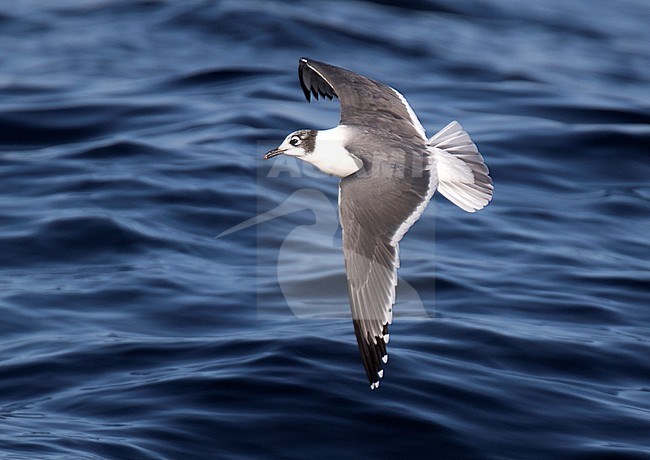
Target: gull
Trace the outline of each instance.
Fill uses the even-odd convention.
[[[482,156],[468,134],[457,121],[452,121],[431,138],[427,138],[425,130],[405,98],[392,87],[342,68],[307,58],[300,58],[298,70],[300,83],[308,103],[312,96],[340,100],[340,122],[335,128],[324,130],[302,129],[289,134],[280,146],[266,153],[264,159],[287,155],[310,163],[326,174],[339,177],[339,219],[342,229],[342,241],[352,318],[357,342],[371,389],[378,389],[388,358],[386,346],[389,341],[388,327],[392,322],[399,263],[399,243],[405,234],[421,216],[436,190],[453,203],[467,212],[474,212],[486,206],[492,199],[493,183]]]

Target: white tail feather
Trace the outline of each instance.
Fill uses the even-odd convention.
[[[429,151],[435,160],[439,184],[437,189],[444,196],[462,209],[468,212],[474,212],[486,206],[492,198],[493,192],[493,186],[488,169],[480,153],[468,134],[457,121],[453,121],[428,140]]]

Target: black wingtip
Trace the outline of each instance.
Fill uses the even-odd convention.
[[[384,377],[384,372],[383,367],[387,362],[388,358],[386,350],[386,345],[387,341],[380,337],[371,338],[370,333],[364,339],[362,329],[362,324],[363,320],[357,320],[353,319],[353,323],[359,349],[370,386],[373,390],[379,387],[379,380]],[[384,338],[387,334],[387,323],[383,329]]]
[[[307,65],[307,58],[302,57],[299,61],[298,73],[299,77],[300,84],[304,94],[308,102],[311,102],[311,95],[310,90],[304,81],[303,72],[304,66]]]
[[[329,67],[328,65],[303,57],[299,59],[298,75],[302,90],[308,102],[311,102],[313,96],[317,101],[320,97],[332,100],[334,97],[338,97],[337,93],[320,71],[314,68],[314,65]]]

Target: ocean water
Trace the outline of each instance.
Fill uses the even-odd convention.
[[[0,3],[0,459],[404,458],[650,458],[650,4],[645,0],[435,1],[249,1],[26,0]],[[483,153],[495,183],[494,201],[483,211],[469,215],[438,196],[401,243],[402,268],[385,376],[378,391],[369,390],[351,325],[336,215],[337,181],[287,160],[263,162],[261,156],[294,129],[334,127],[338,119],[337,101],[305,101],[297,79],[297,61],[302,55],[345,67],[394,86],[406,96],[430,135],[452,120],[461,121]],[[257,224],[215,237],[260,214]]]

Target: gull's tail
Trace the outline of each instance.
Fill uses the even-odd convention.
[[[428,140],[427,146],[434,159],[438,177],[438,191],[453,203],[468,212],[474,212],[486,206],[492,198],[493,192],[493,183],[482,156],[468,134],[457,121],[453,121]]]

